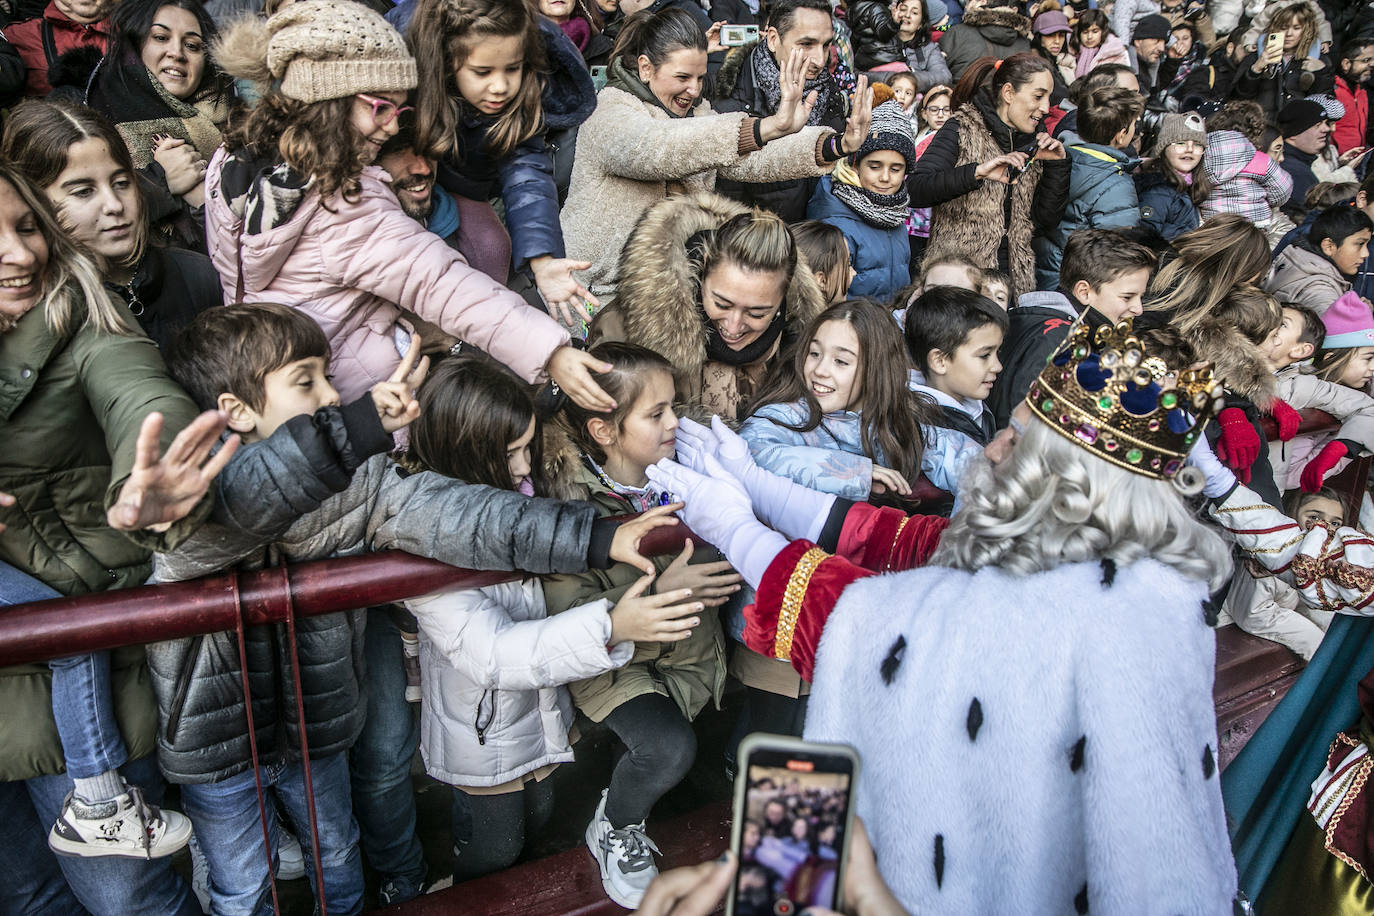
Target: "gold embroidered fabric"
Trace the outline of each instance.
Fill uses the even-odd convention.
[[[802,555],[790,577],[784,592],[774,643],[774,657],[781,660],[790,660],[790,654],[795,628],[809,584],[810,579],[820,564],[832,555],[821,549],[814,547]]]

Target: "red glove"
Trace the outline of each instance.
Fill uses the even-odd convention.
[[[1319,453],[1309,461],[1302,471],[1300,479],[1302,489],[1306,492],[1315,492],[1321,489],[1325,475],[1331,471],[1348,453],[1347,447],[1340,440],[1333,440],[1325,445]]]
[[[1257,458],[1262,444],[1258,434],[1244,412],[1239,408],[1232,407],[1222,410],[1216,417],[1221,429],[1221,435],[1215,449],[1218,459],[1237,474],[1242,483],[1248,483],[1250,468]]]
[[[1301,420],[1301,414],[1281,399],[1275,398],[1270,413],[1277,425],[1279,441],[1288,442],[1297,434]]]

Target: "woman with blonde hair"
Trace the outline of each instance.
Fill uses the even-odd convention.
[[[12,164],[0,160],[0,376],[5,377],[5,450],[0,459],[0,524],[7,526],[0,547],[0,603],[14,603],[138,586],[148,580],[153,551],[171,549],[208,517],[211,505],[203,499],[211,481],[236,450],[237,438],[209,459],[226,419],[220,412],[198,415],[194,403],[168,376],[156,349],[104,290],[96,264],[65,234],[45,197]],[[142,647],[4,668],[0,675],[5,740],[0,748],[0,807],[18,818],[0,845],[7,878],[0,886],[0,911],[23,912],[35,900],[100,916],[130,913],[191,915],[200,911],[189,890],[172,869],[170,854],[188,841],[191,827],[182,815],[158,809],[164,786],[155,761],[157,721]],[[70,856],[59,870],[48,844]]]
[[[651,480],[685,499],[684,520],[721,550],[756,592],[744,637],[750,648],[789,662],[812,685],[804,737],[850,743],[865,760],[856,806],[882,855],[880,870],[908,912],[1133,913],[1144,899],[1161,912],[1229,913],[1236,878],[1220,792],[1213,690],[1215,639],[1207,622],[1210,591],[1225,583],[1233,566],[1226,541],[1197,518],[1184,497],[1202,487],[1203,476],[1183,466],[1222,394],[1208,369],[1176,368],[1178,385],[1167,389],[1153,378],[1158,354],[1125,324],[1093,333],[1081,324],[1032,386],[1024,430],[1002,443],[1006,457],[961,482],[961,507],[948,522],[838,501],[763,472],[723,423],[708,429],[683,421],[678,433],[678,464],[664,460],[650,470]]]
[[[1237,69],[1237,77],[1232,91],[1236,98],[1254,100],[1262,107],[1269,122],[1273,124],[1279,111],[1292,100],[1333,92],[1335,71],[1328,59],[1320,54],[1318,34],[1322,18],[1316,4],[1307,0],[1273,4],[1267,22],[1257,21],[1255,30],[1262,45],[1243,59]],[[1276,34],[1283,36],[1280,41],[1269,43],[1267,37]]]

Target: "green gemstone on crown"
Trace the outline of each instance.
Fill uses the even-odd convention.
[[[1172,391],[1167,391],[1160,396],[1160,405],[1167,409],[1171,409],[1178,404],[1178,396],[1176,392]]]
[[[1142,450],[1133,448],[1126,452],[1126,457],[1127,461],[1133,464],[1138,464],[1143,458]]]

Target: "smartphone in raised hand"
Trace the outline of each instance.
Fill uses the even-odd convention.
[[[849,745],[813,743],[790,737],[756,733],[743,740],[738,751],[739,768],[735,789],[732,843],[739,865],[726,900],[726,916],[792,916],[809,907],[842,909],[842,886],[853,826],[855,792],[860,769],[858,753]]]

